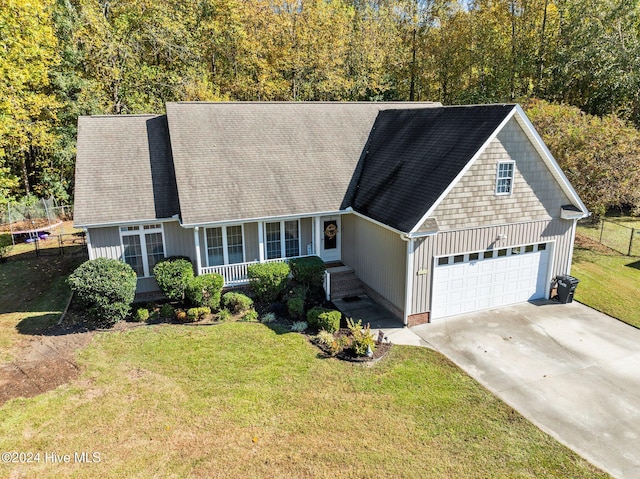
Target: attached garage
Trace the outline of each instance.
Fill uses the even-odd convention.
[[[435,258],[431,315],[431,321],[450,316],[537,299],[545,298],[548,290],[552,243],[538,243],[520,246]]]

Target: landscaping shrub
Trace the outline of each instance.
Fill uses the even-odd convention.
[[[174,318],[175,314],[175,309],[172,305],[168,304],[164,304],[160,307],[160,311],[159,313],[161,318],[168,319]]]
[[[194,277],[193,267],[190,261],[182,258],[168,258],[154,265],[153,273],[159,286],[167,298],[172,301],[182,301],[185,297],[185,290]]]
[[[250,309],[253,305],[253,301],[247,296],[241,293],[235,292],[227,292],[222,298],[221,305],[226,309],[228,309],[231,313],[236,314],[243,312]]]
[[[299,322],[294,322],[291,327],[291,331],[296,332],[302,332],[306,330],[308,326],[308,324],[304,321],[297,321]]]
[[[270,323],[275,322],[276,318],[276,315],[272,312],[270,312],[263,315],[260,320],[261,322],[266,324]]]
[[[219,308],[222,289],[224,285],[224,277],[219,274],[213,273],[211,274],[204,274],[193,278],[188,284],[186,290],[186,297],[193,306],[200,307],[205,306],[214,309]]]
[[[138,309],[137,309],[133,319],[138,322],[144,322],[148,320],[150,316],[148,309],[144,308],[140,308]]]
[[[12,237],[11,239],[11,234],[0,234],[0,262],[5,261],[9,253],[13,246]]]
[[[232,315],[230,311],[226,309],[223,309],[218,312],[218,318],[217,316],[218,321],[225,321],[230,319]]]
[[[320,330],[324,330],[330,333],[332,333],[338,330],[340,326],[341,315],[340,311],[332,310],[319,307],[315,307],[307,312],[307,322],[312,326]]]
[[[175,319],[180,322],[184,322],[188,320],[187,312],[182,309],[176,309],[175,312]]]
[[[370,327],[369,323],[365,328],[362,328],[362,321],[358,320],[355,324],[351,318],[347,318],[347,326],[352,335],[351,347],[357,356],[365,356],[369,347],[373,352],[375,349],[375,340],[370,331]]]
[[[290,273],[290,266],[286,263],[272,262],[274,263],[260,263],[249,265],[247,269],[251,287],[259,301],[267,302],[271,302],[275,300],[285,291]]]
[[[210,308],[206,306],[202,306],[198,308],[197,307],[198,311],[197,316],[198,314],[198,319],[202,319],[206,318],[210,313],[211,315],[211,308]]]
[[[186,312],[186,317],[189,322],[193,322],[197,320],[198,318],[198,308],[189,308]]]
[[[254,309],[250,309],[245,313],[243,315],[240,319],[241,321],[245,321],[250,322],[259,320],[258,319],[258,314]]]
[[[304,313],[304,298],[300,297],[294,297],[288,300],[287,305],[288,312],[291,318],[296,319],[302,318]]]
[[[324,274],[326,268],[324,262],[317,256],[311,256],[309,257],[298,258],[290,260],[290,266],[293,280],[308,287],[312,291],[320,290],[323,286]]]
[[[137,280],[136,274],[128,264],[114,259],[99,258],[82,263],[70,276],[67,281],[70,287],[74,291],[77,301],[89,311],[101,325],[112,325],[125,318],[128,314],[135,295]]]

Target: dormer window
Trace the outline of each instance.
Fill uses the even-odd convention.
[[[513,188],[513,182],[514,176],[515,162],[511,161],[506,161],[504,162],[499,162],[497,166],[496,189],[496,195],[511,195]]]

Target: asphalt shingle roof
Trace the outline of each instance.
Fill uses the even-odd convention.
[[[111,224],[167,218],[179,213],[179,207],[166,116],[150,115],[105,116],[80,117],[78,121],[78,135],[75,186],[74,222],[78,226]]]
[[[408,232],[414,227],[515,107],[515,105],[481,105],[477,106],[444,107],[415,110],[388,110],[380,112],[373,127],[370,138],[350,185],[342,207],[351,207],[358,212],[401,231]]]
[[[431,103],[281,103],[188,103],[167,103],[167,110],[183,223],[189,225],[235,220],[338,211],[378,112],[388,108],[422,108],[440,105]]]

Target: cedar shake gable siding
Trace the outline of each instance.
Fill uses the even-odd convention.
[[[514,110],[514,105],[482,105],[478,106],[444,107],[415,110],[389,110],[380,112],[351,184],[343,207],[351,206],[355,211],[400,231],[410,232],[434,203],[444,192],[505,119]]]

